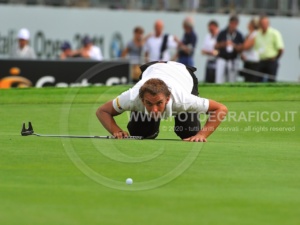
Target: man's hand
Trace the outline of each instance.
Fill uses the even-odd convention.
[[[226,46],[234,46],[234,44],[231,40],[227,40],[226,42]]]
[[[121,130],[121,131],[114,132],[113,135],[115,138],[119,139],[123,139],[124,137],[128,137],[129,136],[128,132],[124,131]]]
[[[116,138],[120,139],[128,136],[128,132],[124,131],[117,125],[115,119],[114,121],[114,116],[120,115],[121,114],[114,109],[112,101],[110,101],[98,108],[98,109],[96,112],[96,116],[97,116],[99,120],[109,133],[113,135]]]
[[[209,117],[206,122],[203,128],[195,135],[189,138],[184,139],[184,141],[197,142],[207,142],[207,138],[215,131],[221,122],[225,117],[228,111],[227,107],[224,105],[215,101],[211,100],[209,100],[209,107],[208,109]]]
[[[205,138],[203,135],[196,134],[196,135],[189,138],[183,139],[184,141],[195,142],[207,142],[206,136]]]

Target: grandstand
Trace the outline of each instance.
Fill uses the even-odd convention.
[[[116,9],[146,10],[157,10],[180,11],[194,11],[206,13],[233,13],[252,14],[256,14],[259,12],[263,12],[270,15],[293,16],[300,16],[300,0],[186,0],[188,1],[180,0],[0,0],[0,4],[14,4],[41,5],[52,6],[83,7],[96,7]]]

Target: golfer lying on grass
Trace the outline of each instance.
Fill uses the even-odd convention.
[[[160,120],[165,119],[171,116],[175,116],[175,124],[174,131],[182,140],[200,142],[206,142],[209,135],[213,133],[227,114],[227,109],[224,105],[212,100],[198,97],[198,80],[194,74],[195,68],[186,66],[176,62],[153,62],[141,66],[142,76],[141,80],[129,90],[124,92],[112,101],[107,102],[98,109],[96,113],[99,120],[102,124],[111,134],[117,138],[121,138],[129,136],[128,132],[120,128],[115,122],[114,117],[126,111],[131,111],[130,120],[127,126],[130,135],[135,136],[142,136],[145,138],[153,139],[158,136],[159,130]],[[199,114],[208,112],[209,116],[203,128],[201,130]]]

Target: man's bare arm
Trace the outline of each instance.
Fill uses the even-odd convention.
[[[218,55],[218,51],[217,50],[209,51],[205,50],[201,50],[202,55],[213,56],[217,56]]]
[[[276,59],[279,59],[282,55],[284,51],[283,49],[279,49],[278,52],[277,57],[276,55]]]
[[[124,131],[119,127],[114,119],[114,116],[120,115],[113,107],[112,101],[110,101],[98,108],[97,112],[96,110],[96,115],[101,123],[107,131],[111,133],[114,136],[118,138],[128,137],[128,132]]]
[[[227,42],[225,41],[221,41],[223,42],[217,42],[215,45],[215,49],[219,50],[223,48],[226,48],[227,44]]]
[[[121,57],[124,58],[126,57],[129,52],[129,50],[127,46],[122,52]]]
[[[254,46],[255,42],[255,38],[250,38],[252,39],[249,38],[247,39],[246,39],[243,45],[243,50],[249,50],[250,49]]]
[[[186,139],[184,139],[185,141],[198,142],[206,142],[208,137],[215,131],[225,117],[228,111],[227,107],[224,105],[215,101],[211,100],[209,100],[209,107],[208,109],[209,117],[204,126],[196,135]]]

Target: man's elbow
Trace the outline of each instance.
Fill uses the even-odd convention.
[[[100,106],[96,111],[96,115],[98,119],[100,119],[102,114],[103,114],[103,106]]]
[[[220,105],[218,112],[219,110],[219,114],[221,114],[223,120],[225,118],[228,112],[228,109],[225,105],[221,104],[221,107]]]
[[[221,111],[225,112],[227,115],[228,111],[228,108],[224,105],[222,104],[220,108],[221,108]]]

